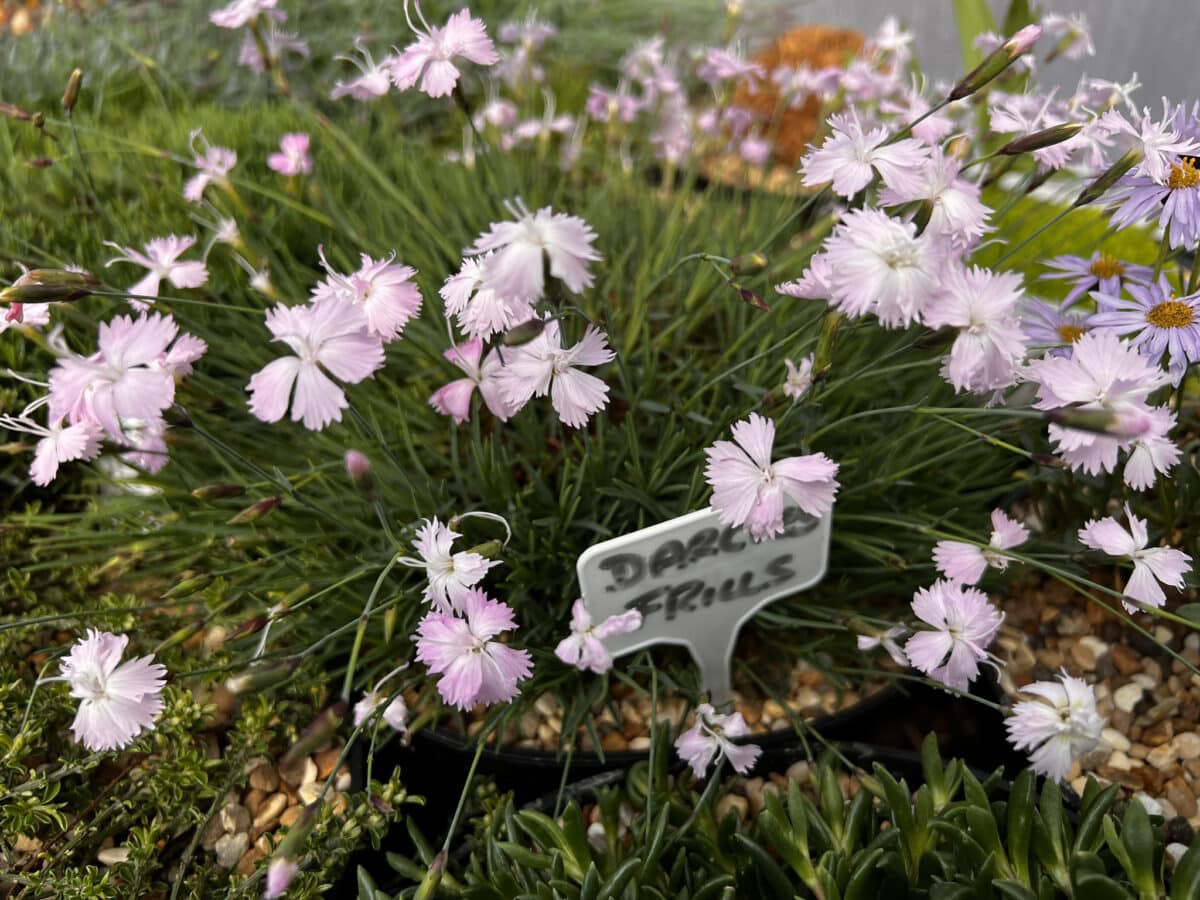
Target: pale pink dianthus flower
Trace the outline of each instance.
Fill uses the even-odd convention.
[[[487,704],[512,701],[519,693],[518,683],[531,675],[532,663],[528,651],[511,648],[496,638],[516,628],[513,610],[503,603],[490,599],[481,589],[475,588],[468,592],[462,605],[463,617],[434,611],[427,614],[418,625],[417,659],[426,664],[432,674],[441,676],[436,685],[444,701],[466,710],[477,703]]]
[[[394,251],[388,258],[375,259],[365,254],[360,254],[361,267],[356,271],[345,276],[333,269],[326,260],[323,247],[317,248],[321,263],[328,276],[311,292],[314,304],[330,301],[348,304],[359,308],[365,316],[369,333],[386,342],[399,338],[408,322],[420,312],[422,300],[419,288],[413,280],[417,273],[413,267],[396,263]]]
[[[268,167],[278,173],[289,177],[301,174],[311,174],[313,167],[313,161],[309,152],[310,136],[306,133],[287,133],[281,138],[279,151],[269,155],[267,159]]]
[[[978,673],[979,665],[990,657],[987,651],[1005,617],[990,604],[986,595],[979,590],[948,580],[939,580],[928,588],[918,589],[911,606],[916,616],[932,627],[918,632],[905,643],[905,652],[913,667],[952,688],[965,692]]]
[[[196,243],[196,237],[170,235],[166,237],[152,239],[143,246],[145,253],[107,241],[103,242],[118,251],[119,255],[108,261],[106,267],[118,262],[129,262],[147,269],[147,274],[128,289],[130,305],[138,309],[146,309],[149,305],[145,298],[157,298],[163,278],[175,287],[180,289],[201,287],[207,282],[208,274],[204,261],[180,261],[179,257]]]
[[[988,566],[1004,572],[1012,558],[1001,551],[1016,547],[1028,540],[1029,532],[1025,526],[1007,516],[1002,509],[994,509],[991,514],[992,531],[986,547],[959,541],[947,540],[938,541],[932,553],[938,570],[948,578],[966,585],[974,585],[979,581]]]
[[[555,655],[562,661],[581,670],[589,670],[600,675],[611,669],[613,662],[612,656],[603,643],[604,638],[630,633],[638,630],[642,624],[642,614],[636,610],[610,616],[602,622],[595,624],[582,599],[577,599],[572,607],[571,634],[557,644]]]
[[[1122,527],[1113,516],[1090,520],[1078,531],[1079,540],[1086,546],[1132,563],[1133,571],[1123,590],[1123,607],[1132,614],[1138,611],[1135,601],[1152,608],[1160,608],[1165,604],[1166,596],[1162,588],[1164,584],[1177,589],[1184,588],[1184,576],[1191,571],[1191,556],[1179,550],[1162,546],[1149,547],[1146,520],[1136,517],[1127,503],[1124,507],[1129,528]]]
[[[755,542],[773,538],[784,531],[783,514],[786,501],[790,500],[811,516],[822,517],[831,511],[839,485],[836,476],[839,466],[821,452],[772,461],[772,450],[775,437],[775,422],[752,412],[748,419],[732,425],[733,442],[720,440],[705,450],[707,457],[706,479],[713,488],[711,507],[718,512],[722,523],[734,526],[745,526]]]
[[[748,735],[750,731],[740,711],[725,715],[716,714],[715,709],[707,702],[696,707],[695,724],[679,736],[675,743],[675,748],[681,759],[688,763],[697,778],[704,778],[709,766],[718,754],[723,754],[738,774],[745,774],[751,770],[763,749],[755,744],[735,744],[731,739]]]
[[[590,324],[578,344],[564,348],[558,321],[548,321],[537,337],[523,345],[501,351],[502,366],[497,375],[505,401],[515,410],[520,409],[534,396],[542,397],[549,393],[553,407],[564,424],[576,428],[584,428],[590,416],[607,406],[608,387],[602,379],[581,370],[582,366],[606,365],[616,354],[608,347],[606,335]]]
[[[92,751],[114,750],[126,747],[151,727],[163,708],[161,695],[165,682],[166,668],[152,662],[153,656],[149,655],[120,662],[129,641],[128,637],[90,629],[87,636],[78,641],[62,661],[60,678],[69,684],[72,695],[81,702],[71,728],[74,738]]]
[[[495,255],[486,262],[483,284],[505,299],[535,302],[543,297],[545,289],[544,276],[545,262],[548,258],[550,274],[564,283],[571,292],[580,293],[594,282],[587,265],[602,258],[592,245],[597,235],[582,218],[555,212],[549,207],[543,207],[533,214],[519,202],[509,207],[516,220],[491,224],[487,232],[481,235],[466,253],[473,256],[495,251]]]
[[[473,17],[467,7],[451,15],[444,26],[430,26],[423,20],[419,3],[414,4],[418,15],[425,27],[422,32],[410,19],[408,24],[418,36],[416,41],[406,47],[394,60],[392,66],[392,80],[400,90],[407,90],[420,82],[419,89],[432,98],[448,96],[455,88],[461,73],[451,60],[460,56],[480,66],[492,66],[500,59],[482,21]],[[408,3],[404,2],[407,16]]]
[[[252,377],[247,387],[251,412],[263,422],[276,422],[283,418],[290,405],[292,421],[301,421],[309,430],[320,430],[332,422],[339,421],[348,404],[343,390],[326,372],[347,383],[357,383],[373,375],[384,363],[384,352],[379,338],[369,333],[366,319],[360,312],[341,304],[325,302],[303,307],[276,306],[266,313],[266,324],[276,340],[287,344],[295,354],[274,360]]]

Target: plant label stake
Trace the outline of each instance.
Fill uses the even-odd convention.
[[[707,508],[592,546],[578,558],[577,571],[584,602],[594,622],[635,608],[643,614],[643,626],[634,632],[605,639],[605,646],[616,657],[660,642],[687,646],[699,667],[702,681],[715,704],[732,699],[731,663],[738,632],[749,618],[768,604],[816,584],[825,575],[829,549],[831,516],[816,519],[789,505],[784,514],[785,533],[774,539],[755,543],[742,528],[722,525],[716,512]]]

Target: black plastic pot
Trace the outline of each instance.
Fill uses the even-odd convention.
[[[893,776],[905,779],[910,787],[915,788],[924,782],[921,754],[917,751],[905,750],[859,742],[840,742],[835,745],[837,750],[854,765],[870,773],[876,763],[882,764]],[[594,801],[602,789],[620,784],[625,776],[625,771],[615,770],[595,775],[569,784],[564,787],[560,798],[558,790],[550,792],[525,806],[550,815],[572,800],[582,804]],[[783,774],[793,763],[810,759],[802,748],[793,746],[788,748],[781,747],[765,751],[747,777],[765,776],[773,773]],[[973,772],[981,781],[990,775],[990,771],[972,767]],[[1001,795],[1007,796],[1011,782],[1004,781],[996,788]],[[726,768],[723,773],[727,777],[730,771]]]
[[[850,708],[809,724],[854,764],[869,771],[877,761],[914,788],[923,782],[920,747],[926,733],[937,733],[943,758],[962,758],[982,780],[1000,767],[1010,779],[1028,764],[1026,758],[1009,747],[1000,710],[919,682],[901,682],[874,694]],[[488,747],[481,756],[477,774],[492,777],[501,791],[513,791],[517,803],[553,814],[561,787],[564,800],[592,801],[600,788],[620,783],[632,765],[649,757],[645,752],[573,753],[566,773],[567,756],[548,752]],[[393,743],[376,755],[375,772],[382,774],[399,765],[408,790],[425,798],[425,805],[406,811],[427,837],[445,834],[475,752],[475,746],[463,736],[444,730],[431,729],[415,734],[409,748]],[[764,748],[752,775],[786,771],[793,763],[820,755],[822,745],[810,737],[806,745],[793,730],[758,735],[752,740]],[[383,878],[389,873],[379,853],[358,853],[338,886],[353,892],[355,865],[362,864]],[[982,699],[998,703],[1003,696],[993,672],[986,670],[971,692]],[[364,782],[365,758],[352,753],[351,762],[356,786]],[[402,827],[395,834],[403,846],[410,842]],[[1065,793],[1068,806],[1078,802],[1069,788]],[[671,768],[681,772],[685,763],[675,759]],[[1010,787],[1007,781],[998,786],[1003,797]]]
[[[846,710],[814,720],[810,725],[825,741],[917,753],[926,733],[937,733],[943,755],[963,757],[973,768],[989,772],[1001,766],[1013,774],[1026,764],[1025,758],[1013,752],[1007,741],[1000,712],[988,706],[915,681],[889,686]],[[427,729],[414,735],[410,747],[391,746],[376,756],[376,771],[385,772],[399,764],[408,789],[425,797],[425,807],[414,811],[414,817],[426,834],[442,833],[450,820],[476,749],[471,739],[444,729]],[[488,746],[480,758],[477,774],[493,778],[501,792],[512,791],[519,805],[557,791],[561,785],[613,772],[620,773],[649,756],[647,751],[571,754]],[[764,747],[763,765],[772,766],[775,759],[801,759],[809,753],[800,737],[790,729],[744,739]],[[978,697],[995,702],[1001,700],[1000,688],[986,670],[972,690]],[[820,746],[808,739],[816,754]]]

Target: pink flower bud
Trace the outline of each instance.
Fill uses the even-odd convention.
[[[1018,31],[1005,42],[1004,46],[1014,58],[1023,55],[1028,52],[1040,38],[1042,34],[1041,26],[1034,24],[1026,26]]]
[[[281,897],[286,891],[299,871],[299,865],[292,859],[284,857],[278,857],[273,859],[268,867],[264,897],[268,900]]]
[[[351,449],[344,453],[344,463],[347,474],[356,484],[361,484],[371,476],[371,466],[369,458],[359,450]]]

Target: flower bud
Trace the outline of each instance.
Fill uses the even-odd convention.
[[[545,327],[545,319],[534,318],[518,325],[506,332],[501,340],[505,346],[519,346],[533,340],[541,334]]]
[[[167,649],[184,643],[205,628],[206,624],[205,620],[200,620],[181,627],[174,632],[158,645],[155,649],[155,654],[160,654]]]
[[[1074,202],[1071,208],[1075,208],[1092,203],[1102,196],[1127,172],[1143,159],[1143,154],[1140,149],[1132,149],[1127,152],[1083,190]]]
[[[67,302],[77,300],[87,296],[101,283],[92,273],[59,269],[32,269],[26,272],[11,285],[0,291],[0,302],[16,303],[21,302],[28,303]]]
[[[730,286],[736,290],[742,302],[764,312],[769,312],[770,308],[761,295],[754,291],[744,287],[734,282],[730,282]]]
[[[182,580],[162,595],[164,599],[171,599],[189,596],[205,588],[213,581],[213,577],[207,573]]]
[[[227,483],[218,483],[207,485],[194,489],[191,493],[196,499],[207,500],[221,499],[240,496],[245,493],[245,489],[242,485]]]
[[[1022,28],[1010,37],[1002,47],[1011,53],[1014,60],[1030,51],[1042,35],[1043,31],[1040,25],[1030,24]]]
[[[20,455],[34,448],[32,444],[19,441],[15,441],[2,444],[0,444],[0,453],[4,453],[10,455]]]
[[[342,723],[349,708],[349,702],[343,698],[321,711],[307,727],[295,743],[287,752],[281,760],[280,765],[285,768],[292,765],[332,738]]]
[[[1153,421],[1147,414],[1137,410],[1121,411],[1074,409],[1049,410],[1045,415],[1049,421],[1060,426],[1125,439],[1131,439],[1146,434],[1153,426]]]
[[[264,896],[268,900],[282,897],[287,891],[299,870],[299,866],[293,858],[275,855],[268,866]]]
[[[956,84],[947,97],[948,101],[956,101],[974,93],[994,79],[1034,45],[1043,32],[1039,25],[1029,25],[1019,31],[986,57],[979,65]]]
[[[273,496],[259,501],[244,509],[227,520],[226,524],[233,525],[251,523],[263,517],[282,504],[281,497]]]
[[[735,257],[729,263],[731,271],[736,275],[750,275],[757,274],[765,270],[769,263],[768,257],[760,252],[753,252]]]
[[[395,606],[391,606],[385,612],[383,620],[384,643],[390,643],[394,637],[398,616],[398,608]]]
[[[0,102],[0,115],[9,118],[20,121],[30,121],[34,114],[24,109],[12,104],[4,102]]]
[[[45,118],[42,112],[38,111],[38,112],[33,113],[31,120],[35,128],[43,129],[45,124]]]
[[[437,854],[425,875],[415,895],[413,900],[432,900],[437,894],[439,889],[447,859],[446,851],[442,850]]]
[[[225,688],[235,695],[260,691],[287,680],[298,667],[300,663],[300,657],[295,656],[273,665],[255,666],[248,672],[228,678],[225,683]]]
[[[998,150],[999,154],[1011,156],[1018,155],[1052,146],[1066,141],[1077,135],[1085,126],[1081,123],[1062,123],[1023,136],[1010,141]]]
[[[489,559],[494,559],[498,557],[503,547],[502,541],[497,540],[491,540],[471,547],[467,552],[474,553]]]
[[[355,449],[348,449],[344,455],[344,464],[347,474],[356,485],[366,491],[370,491],[374,485],[370,460],[365,454]]]
[[[78,99],[82,80],[82,70],[79,68],[75,68],[69,77],[62,100],[62,104],[65,111],[69,114],[73,111]]]
[[[267,616],[260,615],[252,618],[242,623],[226,636],[226,642],[232,642],[237,640],[257,633],[263,629],[267,624],[269,620]]]

